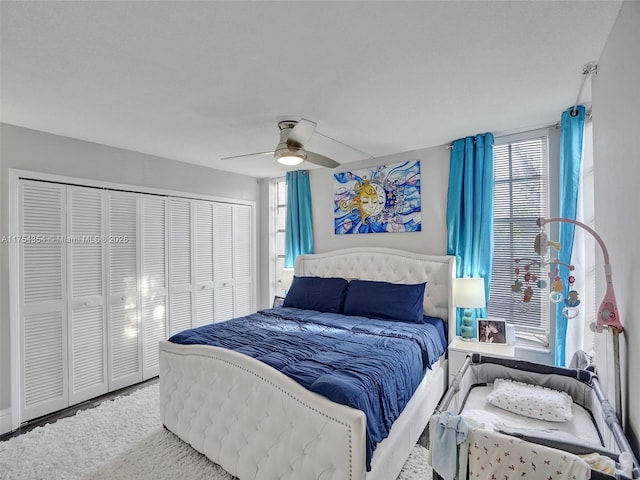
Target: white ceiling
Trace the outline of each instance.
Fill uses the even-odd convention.
[[[273,150],[278,140],[277,120],[305,118],[317,121],[319,132],[368,154],[360,153],[316,134],[307,148],[344,163],[444,144],[457,138],[487,131],[497,132],[553,122],[577,99],[584,64],[598,59],[621,6],[620,1],[371,1],[223,2],[213,1],[1,2],[1,122],[259,177],[279,176],[285,171],[269,156],[220,161],[226,156]]]

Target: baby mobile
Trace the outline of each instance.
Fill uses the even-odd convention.
[[[546,289],[548,281],[534,273],[539,269],[531,267],[539,267],[540,272],[550,267],[547,274],[550,285],[549,300],[554,304],[565,303],[561,313],[568,319],[576,318],[579,313],[578,307],[580,303],[578,291],[574,289],[575,277],[571,274],[575,269],[574,265],[562,262],[557,258],[549,257],[550,248],[560,251],[561,243],[549,240],[544,230],[543,224],[539,222],[540,232],[536,235],[534,243],[534,251],[540,256],[535,258],[514,258],[515,268],[514,267],[515,280],[511,287],[513,299],[520,304],[521,311],[525,312],[529,311],[530,305],[535,292],[534,287],[540,290]],[[570,271],[566,279],[561,278],[559,274],[559,268],[562,264]],[[565,287],[565,279],[568,286],[568,291],[566,299],[563,294]]]
[[[539,217],[535,223],[541,228],[535,239],[534,248],[539,257],[535,259],[516,259],[515,280],[512,286],[512,293],[525,310],[529,309],[529,304],[534,293],[534,285],[540,289],[546,288],[547,282],[531,273],[531,266],[539,266],[541,271],[549,265],[555,265],[555,272],[548,272],[549,279],[553,278],[549,297],[552,303],[560,303],[564,300],[563,315],[568,318],[575,318],[578,314],[577,307],[580,303],[577,291],[573,289],[574,277],[569,273],[567,280],[570,289],[566,299],[562,294],[563,279],[558,276],[558,266],[566,265],[570,272],[574,271],[574,266],[563,264],[559,260],[546,257],[550,247],[559,250],[561,244],[549,241],[544,230],[545,223],[569,223],[579,227],[592,235],[600,247],[603,255],[606,290],[597,312],[596,321],[590,324],[592,331],[600,333],[606,329],[610,330],[613,345],[616,412],[619,416],[622,410],[619,351],[619,334],[624,332],[624,328],[620,321],[613,285],[612,268],[607,248],[602,238],[589,226],[576,220],[561,217],[551,218],[546,218]]]

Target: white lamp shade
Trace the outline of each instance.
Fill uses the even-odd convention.
[[[297,165],[303,162],[304,158],[300,156],[290,155],[284,155],[277,158],[278,162],[284,165],[290,166]]]
[[[293,280],[294,274],[294,269],[290,268],[283,268],[281,272],[280,282],[283,290],[287,291],[290,287]]]
[[[483,308],[486,306],[485,297],[485,293],[484,278],[456,278],[454,282],[454,303],[457,308]]]

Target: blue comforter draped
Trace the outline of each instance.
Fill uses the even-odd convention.
[[[232,349],[252,357],[277,369],[306,388],[339,403],[361,410],[367,415],[367,470],[376,445],[388,435],[391,426],[413,394],[427,369],[445,352],[437,326],[430,324],[417,324],[379,320],[284,307],[277,307],[220,323],[212,324],[178,333],[168,340],[180,344],[205,344]]]

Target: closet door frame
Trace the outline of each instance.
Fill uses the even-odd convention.
[[[253,266],[254,278],[252,297],[254,306],[256,306],[257,264],[257,244],[256,205],[255,201],[212,196],[167,189],[145,187],[127,184],[117,183],[17,169],[9,169],[9,233],[13,234],[18,231],[20,220],[20,212],[19,183],[21,179],[35,180],[114,190],[122,190],[137,193],[158,195],[196,200],[201,200],[250,206],[252,210],[252,219],[253,231],[251,240],[254,247],[251,253]],[[21,370],[22,354],[21,343],[21,322],[20,291],[21,269],[19,263],[19,246],[15,243],[9,243],[9,255],[8,260],[9,274],[10,354],[11,402],[10,413],[11,431],[19,428],[23,418],[22,403],[22,384],[23,378]]]

